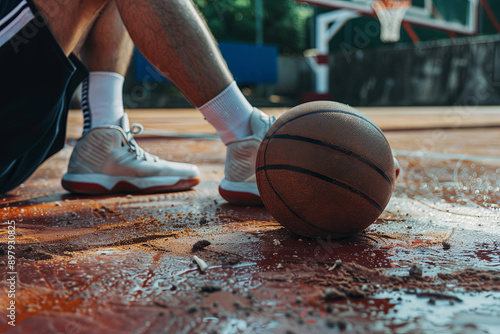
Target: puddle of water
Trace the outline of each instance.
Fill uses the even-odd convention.
[[[417,319],[420,329],[429,328],[437,328],[458,330],[471,330],[476,329],[483,332],[490,333],[500,333],[500,293],[496,292],[480,292],[465,294],[452,294],[463,301],[461,302],[446,300],[438,300],[427,297],[417,297],[416,295],[392,292],[379,294],[373,298],[386,301],[385,302],[392,311],[376,315],[378,319],[382,318],[396,320],[403,322],[413,322]]]

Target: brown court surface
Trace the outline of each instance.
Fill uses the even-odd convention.
[[[11,333],[374,333],[500,333],[500,128],[500,109],[496,107],[422,108],[360,108],[384,130],[403,169],[390,203],[381,217],[364,232],[345,240],[308,240],[289,233],[276,223],[263,207],[242,207],[227,205],[217,193],[217,186],[223,174],[225,152],[222,143],[208,138],[183,138],[165,137],[176,132],[211,135],[213,131],[195,110],[138,110],[129,112],[131,123],[140,122],[148,129],[137,141],[144,149],[163,158],[196,163],[202,170],[202,183],[192,191],[134,196],[127,194],[102,197],[78,196],[67,193],[59,184],[71,152],[70,145],[43,165],[27,182],[0,199],[0,331]],[[16,228],[16,328],[7,325],[6,308],[9,302],[7,232],[7,221],[14,221]],[[81,116],[79,110],[70,113],[68,144],[81,133]],[[205,260],[210,267],[202,274],[192,260],[193,254]],[[268,114],[280,115],[287,109],[265,109]]]

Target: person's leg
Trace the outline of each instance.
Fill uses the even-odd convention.
[[[172,81],[201,112],[216,129],[225,143],[244,138],[252,133],[249,122],[253,109],[235,84],[232,76],[205,22],[190,0],[116,0],[121,17],[134,43],[145,57],[157,68]],[[47,19],[49,25],[66,54],[71,53],[88,26],[109,0],[35,0],[36,4]]]
[[[233,79],[207,26],[190,0],[116,0],[121,17],[133,41],[146,58],[165,75],[176,84],[216,129],[225,144],[234,146],[232,150],[228,150],[228,160],[243,159],[245,168],[229,175],[227,172],[225,180],[231,182],[223,196],[230,201],[233,193],[237,195],[247,192],[254,198],[259,196],[254,178],[246,176],[254,174],[254,164],[259,138],[253,135],[252,123],[268,128],[269,120],[262,112],[253,109],[235,84]],[[66,53],[71,52],[85,28],[85,24],[92,21],[92,11],[94,16],[102,7],[102,1],[67,0],[63,10],[63,6],[52,6],[57,0],[48,1],[36,0],[47,15],[49,24]],[[64,22],[73,22],[73,27],[69,29],[62,23],[56,21],[57,17],[65,17]],[[84,4],[86,8],[78,17],[79,10]],[[244,142],[247,138],[251,144],[248,148]],[[239,163],[230,163],[229,166],[237,166]],[[238,151],[246,152],[243,154],[233,154]],[[87,8],[94,3],[92,10]],[[251,116],[255,121],[251,122]],[[243,146],[240,150],[237,146]]]
[[[226,144],[246,137],[252,134],[250,126],[250,119],[253,109],[237,86],[208,27],[191,0],[116,0],[117,4],[124,23],[138,49],[157,69],[171,80],[202,113],[210,124],[214,126],[222,140]]]
[[[191,0],[115,0],[121,17],[134,43],[145,57],[157,68],[172,81],[201,112],[216,129],[226,144],[247,137],[252,133],[249,122],[253,109],[236,85],[232,76],[205,22],[193,4]],[[53,33],[66,54],[71,53],[88,26],[110,0],[34,0],[40,11],[44,14]]]
[[[124,23],[137,48],[159,71],[167,76],[191,101],[197,107],[201,106],[215,97],[230,85],[234,80],[205,22],[190,0],[117,0],[117,4]]]
[[[120,13],[136,45],[151,63],[170,79],[203,114],[209,123],[214,126],[224,143],[244,138],[251,134],[249,122],[253,109],[237,86],[206,24],[190,0],[148,0],[134,1],[120,0],[115,2],[123,9]],[[100,16],[110,17],[110,20],[100,20],[99,27],[92,28],[100,33],[91,33],[81,52],[84,60],[94,60],[87,63],[91,72],[109,68],[114,63],[103,59],[102,55],[111,53],[114,48],[122,46],[124,51],[121,55],[126,57],[115,59],[128,65],[126,48],[130,45],[125,37],[127,33],[123,27],[119,28],[121,22],[114,10],[115,4],[111,3]],[[115,38],[102,38],[109,30],[108,23],[123,33]],[[61,40],[72,40],[68,36]]]
[[[87,28],[92,22],[108,1],[109,0],[33,0],[35,5],[42,15],[50,28],[52,33],[56,39],[66,55],[70,55],[73,51]]]
[[[95,127],[112,125],[119,126],[124,115],[123,98],[122,94],[124,80],[132,55],[133,43],[124,26],[117,9],[115,1],[110,1],[96,19],[89,31],[80,50],[75,50],[86,65],[90,73],[88,78],[82,84],[82,109],[84,116],[84,133]]]
[[[80,55],[90,72],[82,85],[82,109],[84,116],[84,130],[71,155],[67,173],[63,176],[62,183],[63,187],[71,192],[99,194],[121,192],[134,193],[147,193],[189,189],[199,183],[199,171],[195,165],[169,162],[144,152],[133,139],[128,122],[128,118],[124,111],[122,93],[125,74],[129,65],[133,49],[133,44],[122,22],[114,1],[110,1],[96,19],[84,37],[84,41],[75,51]]]
[[[219,188],[222,197],[232,203],[241,204],[261,204],[255,178],[255,161],[259,145],[265,134],[274,120],[250,105],[237,86],[205,22],[193,4],[191,0],[116,0],[123,21],[130,35],[141,52],[157,69],[168,77],[191,101],[202,113],[210,124],[214,126],[222,140],[228,146],[225,171],[225,176]]]
[[[129,66],[134,45],[122,21],[114,1],[110,1],[99,15],[90,29],[86,39],[82,46],[80,53],[81,58],[90,71],[95,71],[114,72],[124,76]]]

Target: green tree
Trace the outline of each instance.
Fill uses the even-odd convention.
[[[308,21],[311,17],[313,13],[312,8],[306,5],[299,4],[292,0],[264,0],[264,44],[270,44],[277,45],[282,53],[300,53],[308,47],[308,38],[309,34],[308,25]],[[193,0],[197,5],[204,16],[216,39],[221,40],[246,42],[253,43],[256,39],[255,10],[255,0]]]

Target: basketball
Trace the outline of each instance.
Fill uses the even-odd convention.
[[[391,198],[395,179],[395,168],[391,148],[386,138],[378,126],[356,109],[340,103],[322,101],[302,104],[283,114],[270,128],[259,149],[256,165],[257,184],[264,205],[278,222],[297,234],[308,237],[320,237],[343,238],[363,230],[375,221],[383,211]]]

